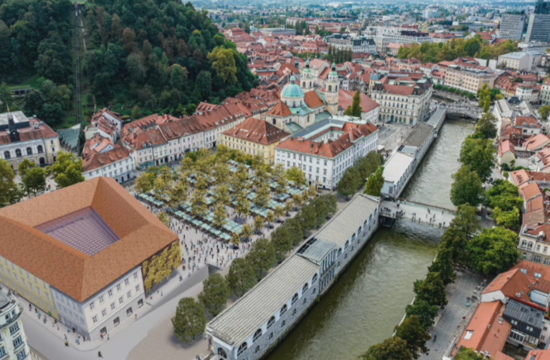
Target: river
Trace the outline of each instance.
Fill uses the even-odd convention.
[[[382,341],[390,335],[403,316],[405,307],[413,300],[413,282],[425,276],[428,266],[436,254],[436,246],[441,235],[440,230],[428,228],[406,222],[396,223],[392,229],[380,228],[374,236],[346,271],[328,292],[267,358],[269,360],[338,360],[356,359],[372,345]],[[466,136],[472,133],[474,125],[466,123],[447,120],[434,143],[404,193],[403,197],[411,200],[443,207],[454,208],[449,199],[452,177],[459,167],[458,158],[461,144]]]

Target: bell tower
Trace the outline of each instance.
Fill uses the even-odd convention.
[[[326,87],[326,98],[327,108],[328,112],[332,114],[333,116],[338,115],[339,103],[339,84],[338,75],[336,71],[336,66],[333,62],[332,66],[332,70],[328,76]]]
[[[304,92],[308,92],[314,90],[314,79],[312,71],[310,67],[310,60],[308,59],[305,67],[301,72],[301,86],[304,91]]]

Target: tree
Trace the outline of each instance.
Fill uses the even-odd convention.
[[[548,117],[550,113],[550,105],[545,105],[547,106],[542,106],[539,110],[540,117],[542,121],[548,121]]]
[[[0,159],[0,208],[18,202],[21,196],[21,192],[18,186],[15,182],[16,175],[10,163],[4,159]]]
[[[346,170],[343,176],[338,185],[338,193],[343,196],[347,196],[355,194],[363,184],[364,180],[361,176],[360,171],[355,167],[351,167]]]
[[[277,186],[274,191],[278,194],[280,194],[286,191],[286,187],[288,186],[288,181],[286,172],[283,165],[279,163],[275,165],[273,173],[273,177],[275,182],[276,182]]]
[[[359,91],[356,91],[355,96],[354,94],[352,105],[351,104],[345,112],[345,116],[346,115],[362,118],[362,111],[360,93]]]
[[[199,294],[199,300],[210,313],[214,316],[218,315],[225,307],[226,304],[231,295],[231,289],[227,280],[227,279],[220,274],[215,274],[203,281],[203,292]]]
[[[360,356],[361,359],[366,360],[413,360],[414,358],[412,353],[409,348],[407,342],[399,337],[395,336],[387,339],[383,342],[379,344],[374,345],[369,348],[366,353]]]
[[[427,301],[423,300],[416,300],[414,304],[406,306],[406,316],[409,317],[413,316],[417,316],[424,329],[428,330],[433,326],[434,320],[437,316],[439,311],[438,306],[431,305]]]
[[[484,189],[482,181],[477,173],[470,170],[469,166],[462,166],[458,172],[453,175],[454,182],[451,189],[451,200],[456,207],[464,204],[469,204],[476,207],[483,202]]]
[[[286,256],[292,249],[293,243],[291,235],[288,229],[284,226],[281,226],[275,230],[272,234],[272,242],[274,246],[278,260],[283,260]]]
[[[275,221],[276,220],[276,216],[274,212],[272,211],[270,211],[267,215],[266,219],[268,223],[271,223]]]
[[[235,295],[240,296],[254,286],[256,282],[256,273],[253,266],[247,258],[236,258],[232,263],[229,270],[227,277],[228,282],[231,289]]]
[[[187,201],[189,193],[189,186],[187,180],[183,180],[178,181],[175,186],[169,188],[168,195],[169,199],[168,203],[171,208],[176,209]]]
[[[454,253],[452,248],[440,247],[440,249],[436,259],[429,268],[428,267],[429,272],[437,272],[440,276],[445,286],[455,281],[456,275],[454,268]]]
[[[241,236],[237,233],[233,233],[232,237],[231,242],[233,245],[238,247],[241,243]]]
[[[46,172],[43,168],[35,166],[29,169],[22,178],[22,183],[27,195],[31,194],[35,195],[39,192],[44,191],[46,187]]]
[[[495,124],[496,120],[495,116],[490,112],[486,112],[483,116],[479,121],[476,127],[476,137],[480,137],[484,139],[491,139],[496,137],[497,133],[497,129]]]
[[[163,211],[164,212],[160,212],[157,217],[162,222],[168,227],[170,226],[171,222],[171,218],[167,213]]]
[[[253,246],[247,258],[254,269],[256,273],[257,278],[261,278],[263,273],[268,271],[272,267],[276,264],[277,260],[275,248],[271,241],[263,238],[256,241]]]
[[[19,165],[18,170],[19,175],[22,177],[24,177],[30,169],[37,167],[35,162],[28,159],[24,159]]]
[[[216,188],[214,197],[216,201],[225,205],[229,205],[231,201],[231,197],[229,189],[227,185],[221,185]]]
[[[443,281],[439,273],[435,272],[429,272],[425,280],[419,280],[415,281],[414,286],[414,291],[417,295],[417,299],[420,301],[425,300],[431,305],[439,306],[443,306],[447,304],[446,289]]]
[[[472,349],[464,347],[462,347],[457,355],[454,359],[455,360],[483,360],[485,357]]]
[[[366,194],[379,197],[383,186],[384,184],[384,179],[383,174],[384,168],[382,165],[375,173],[368,178],[366,186],[365,191]]]
[[[265,222],[264,218],[258,215],[258,216],[255,217],[254,224],[254,230],[257,231],[262,231],[265,225]]]
[[[175,316],[172,318],[172,322],[175,334],[178,339],[186,343],[190,343],[196,339],[200,335],[204,332],[208,319],[206,315],[205,307],[201,303],[196,301],[192,298],[184,298],[179,301]]]
[[[519,209],[515,208],[509,211],[502,210],[498,207],[494,209],[493,216],[497,223],[497,224],[505,227],[512,230],[517,229],[521,226],[521,214]]]
[[[82,159],[78,159],[74,153],[64,152],[60,152],[54,165],[48,169],[48,173],[53,175],[54,179],[57,184],[58,188],[64,188],[86,180],[82,174],[83,169],[82,166]]]
[[[38,90],[32,89],[27,91],[24,98],[24,104],[23,108],[25,113],[35,115],[41,117],[44,106],[44,99],[41,93]]]
[[[460,160],[462,164],[468,166],[472,171],[477,172],[482,181],[486,181],[491,176],[492,170],[495,165],[495,158],[496,150],[491,140],[487,139],[477,139],[470,136],[469,135],[463,143],[460,155]]]
[[[197,217],[201,217],[205,216],[208,212],[208,208],[206,204],[206,191],[204,190],[195,190],[191,203],[191,209],[193,216]]]
[[[220,228],[221,228],[226,224],[227,220],[227,214],[224,203],[218,202],[217,202],[214,209],[214,216],[213,223],[215,227]]]
[[[396,329],[395,337],[396,336],[406,341],[409,349],[412,354],[414,359],[418,359],[421,353],[426,354],[430,351],[429,350],[426,343],[431,337],[427,330],[423,325],[419,316],[414,315],[406,318]]]
[[[249,239],[253,234],[253,230],[252,226],[248,225],[244,225],[242,231],[242,235],[245,239]]]
[[[513,231],[499,227],[489,229],[485,229],[477,236],[472,239],[468,245],[470,264],[476,272],[488,275],[493,275],[507,270],[517,263],[520,253],[517,247],[519,240],[518,234]]]
[[[136,185],[135,188],[138,193],[143,193],[141,194],[147,193],[153,190],[154,182],[156,178],[156,174],[151,172],[146,172],[139,176],[136,181]]]
[[[287,178],[292,181],[298,186],[303,186],[307,184],[307,180],[304,171],[297,167],[291,167],[287,172]]]
[[[221,47],[217,47],[207,56],[212,63],[212,67],[216,72],[216,73],[224,82],[229,84],[233,84],[237,82],[237,72],[238,72],[236,64],[235,57],[238,56],[233,49],[229,49]]]

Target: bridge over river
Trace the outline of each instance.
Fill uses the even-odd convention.
[[[395,201],[389,200],[382,201],[381,206],[381,224],[387,226],[392,226],[396,219],[407,220],[416,223],[437,228],[445,229],[449,227],[450,224],[456,215],[456,211],[442,207],[433,205],[429,205],[417,202],[399,199]]]

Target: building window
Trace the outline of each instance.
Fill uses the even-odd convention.
[[[121,286],[122,285],[118,284],[116,286],[117,291],[120,291],[121,290]]]
[[[135,280],[136,279],[137,281],[138,276],[137,272],[136,271],[133,275]]]
[[[262,331],[263,330],[259,329],[254,333],[253,338],[253,342],[257,341],[256,340],[262,336]]]
[[[141,308],[143,305],[144,304],[143,299],[140,299],[137,304],[138,304],[138,308]]]
[[[127,277],[125,280],[125,285],[129,285],[129,280]]]
[[[89,304],[90,310],[92,310],[96,307],[95,306],[94,302],[92,302]]]
[[[10,332],[10,336],[11,334],[12,336],[19,331],[19,327],[18,323],[15,323],[15,324],[9,327]]]
[[[32,149],[31,147],[27,147],[26,149],[27,155],[32,155]]]
[[[268,329],[273,325],[275,321],[275,317],[273,315],[269,320],[267,324],[267,329]]]
[[[287,306],[286,304],[284,305],[283,306],[280,311],[280,316],[282,316],[287,310]]]
[[[308,283],[307,283],[303,286],[302,293],[303,295],[308,289]]]
[[[93,316],[92,319],[94,324],[98,322],[97,316]]]
[[[102,294],[99,298],[99,302],[102,303],[104,302],[104,297]]]
[[[270,333],[269,338],[269,340],[272,340],[273,336],[273,333]]]
[[[140,285],[136,285],[135,290],[136,288],[136,292],[139,292],[140,290]]]
[[[318,277],[318,275],[316,274],[313,276],[312,283],[316,281]]]
[[[257,346],[255,350],[256,355],[260,350],[260,346]]]
[[[296,293],[293,297],[291,301],[291,304],[294,304],[298,299],[298,294]]]
[[[6,159],[10,159],[11,157],[10,153],[9,151],[5,151],[4,154],[4,158]]]
[[[102,311],[102,315],[104,318],[107,314],[107,311],[108,310],[104,309]]]
[[[112,297],[113,296],[113,292],[111,288],[109,291],[108,289],[108,293],[109,297]]]
[[[281,327],[284,327],[286,325],[286,321],[284,319],[281,324]]]
[[[4,347],[0,347],[0,357],[2,357],[6,355],[7,354],[5,349]]]
[[[126,312],[127,313],[127,317],[128,316],[132,315],[133,311],[131,307],[129,308],[128,308]]]
[[[245,342],[241,344],[238,349],[238,354],[236,355],[240,356],[243,352],[247,350],[247,343]]]
[[[119,299],[119,303],[122,304],[124,300],[123,301],[123,297],[120,297]]]
[[[21,151],[20,149],[16,149],[15,151],[16,157],[21,157],[22,155]]]
[[[112,302],[110,306],[112,310],[114,310],[116,306],[114,302],[113,303]]]
[[[120,320],[119,317],[116,317],[113,321],[115,327],[119,325],[120,324]]]

